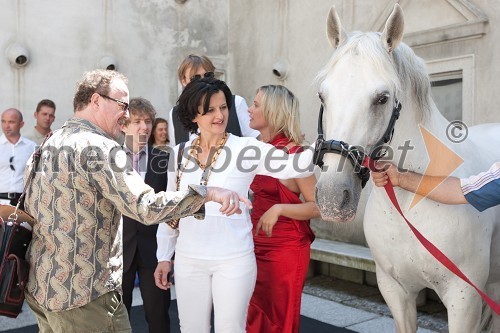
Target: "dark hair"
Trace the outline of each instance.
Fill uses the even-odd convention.
[[[186,130],[192,133],[196,133],[198,126],[197,124],[193,122],[198,113],[198,107],[203,104],[203,115],[207,113],[209,108],[211,97],[221,90],[224,94],[228,104],[232,99],[232,94],[225,82],[214,78],[202,78],[190,82],[184,89],[177,102],[177,111],[182,124]]]
[[[158,124],[163,123],[167,124],[167,130],[168,128],[168,123],[166,119],[158,117],[154,121],[152,129],[151,134],[148,141],[149,144],[152,145],[155,143],[155,139],[154,134],[155,130],[158,125]],[[167,134],[167,139],[166,143],[168,144],[169,142],[169,138]]]
[[[75,112],[83,110],[90,103],[92,95],[96,93],[103,95],[107,95],[109,93],[111,84],[114,79],[119,79],[126,83],[127,83],[127,78],[122,74],[114,70],[106,70],[99,69],[84,73],[81,80],[77,82],[76,92],[73,101],[74,110]]]
[[[51,100],[47,99],[43,99],[38,103],[36,109],[36,111],[38,114],[42,106],[46,106],[54,109],[55,111],[56,107],[55,103]]]

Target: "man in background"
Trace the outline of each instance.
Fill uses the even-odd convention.
[[[260,132],[249,127],[249,121],[248,106],[244,98],[238,95],[233,95],[232,101],[228,101],[229,113],[226,130],[227,132],[237,136],[254,137],[259,138]],[[178,70],[178,77],[183,89],[192,81],[205,77],[214,77],[216,68],[210,59],[204,55],[201,56],[190,54],[180,64]],[[185,130],[180,121],[177,111],[177,106],[175,106],[169,111],[168,126],[169,143],[173,146],[186,141],[193,139],[196,135]]]
[[[26,164],[35,149],[36,144],[32,141],[20,135],[20,131],[24,124],[22,113],[18,109],[12,108],[4,110],[1,116],[1,124],[3,133],[0,137],[0,204],[9,204],[15,206],[24,189],[23,176]]]
[[[122,286],[124,303],[130,316],[135,278],[137,272],[139,279],[139,283],[146,319],[148,323],[150,333],[170,333],[170,326],[169,309],[171,296],[170,289],[162,290],[155,286],[154,272],[158,263],[156,258],[157,242],[156,237],[157,225],[144,225],[129,217],[123,215],[123,277]],[[129,162],[134,169],[155,192],[166,191],[167,177],[169,155],[163,151],[152,147],[148,142],[156,115],[156,111],[150,102],[143,98],[131,98],[129,105],[130,118],[122,126],[122,130],[125,135],[124,149],[127,154]]]
[[[34,113],[34,117],[36,120],[36,124],[32,130],[26,134],[26,137],[33,141],[38,145],[41,145],[47,134],[51,132],[51,126],[55,119],[55,115],[56,107],[55,103],[51,100],[47,99],[42,99],[38,104],[35,112]]]

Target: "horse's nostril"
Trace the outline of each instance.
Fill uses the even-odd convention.
[[[350,194],[348,190],[344,190],[343,192],[343,196],[341,205],[341,209],[346,209],[346,206],[349,204],[350,200]]]

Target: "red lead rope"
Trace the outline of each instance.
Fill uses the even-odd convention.
[[[500,304],[494,301],[473,283],[446,255],[427,239],[414,227],[404,215],[396,197],[393,186],[389,179],[387,183],[384,187],[386,192],[392,203],[397,210],[406,222],[414,234],[427,251],[431,254],[442,264],[449,270],[473,287],[480,295],[483,299],[492,309],[496,314],[500,315]],[[368,167],[372,171],[376,171],[377,169],[373,160],[368,157],[366,157],[362,166]]]

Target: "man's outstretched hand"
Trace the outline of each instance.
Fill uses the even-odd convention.
[[[205,202],[212,201],[217,202],[221,204],[220,212],[228,216],[234,214],[241,214],[240,203],[244,203],[248,209],[252,209],[252,205],[249,199],[240,195],[236,192],[222,188],[216,187],[207,187],[207,194]]]

